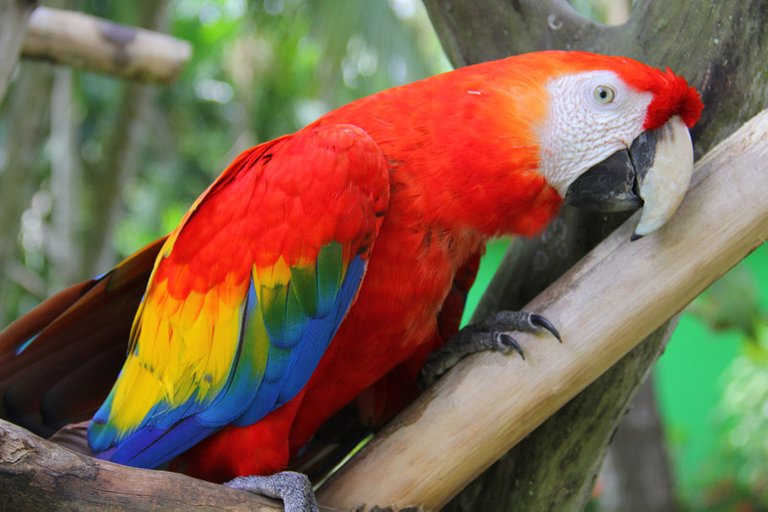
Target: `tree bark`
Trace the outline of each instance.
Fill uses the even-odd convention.
[[[9,81],[18,61],[21,49],[27,29],[28,20],[36,4],[33,0],[0,0],[0,104],[4,97]]]
[[[658,411],[652,378],[648,378],[640,387],[626,415],[623,419],[612,440],[600,478],[602,489],[598,496],[601,512],[640,512],[644,511],[665,512],[675,512],[678,508],[675,495],[674,480],[669,462],[663,430]]]
[[[698,156],[703,154],[768,105],[768,77],[763,71],[763,64],[768,58],[768,0],[745,0],[730,2],[707,0],[669,2],[648,0],[635,0],[630,19],[621,26],[605,26],[583,18],[564,0],[489,0],[480,5],[472,0],[424,0],[429,14],[451,62],[457,67],[525,52],[549,49],[580,50],[631,57],[655,66],[670,66],[701,91],[705,106],[704,115],[693,131]]]
[[[485,2],[482,6],[468,0],[425,0],[430,17],[452,62],[458,66],[530,51],[548,49],[584,50],[629,56],[656,66],[670,66],[700,90],[706,107],[702,118],[693,131],[697,157],[707,151],[768,104],[768,77],[762,69],[768,59],[768,0],[756,0],[725,3],[712,0],[692,2],[635,1],[629,21],[619,26],[605,26],[581,17],[563,0],[497,0]],[[559,275],[621,221],[621,217],[606,217],[565,209],[560,217],[540,238],[519,245],[508,255],[489,289],[479,311],[489,312],[502,308],[518,307]],[[546,471],[548,449],[541,448],[536,466],[518,464],[515,471],[516,452],[506,457],[507,473],[520,482],[531,474],[542,475],[559,470],[553,461]],[[569,442],[568,425],[574,418],[556,415],[549,422],[560,427],[533,434],[522,444],[535,443],[536,437],[561,432],[551,443]],[[646,362],[633,370],[644,374],[663,348],[662,342],[656,350],[632,353],[618,365],[629,370],[635,358],[644,358]],[[552,503],[562,502],[557,489],[548,488],[545,480],[539,480],[539,486],[529,484],[527,492],[552,495]],[[618,382],[608,374],[584,393],[599,393],[614,389]],[[593,481],[596,464],[588,457],[581,462],[585,482]],[[499,503],[515,503],[521,494],[511,485],[507,497],[499,497]],[[493,486],[493,476],[486,476],[477,486]],[[633,387],[625,381],[625,396],[633,394]],[[522,446],[514,451],[521,453],[527,449]],[[602,451],[596,451],[594,457],[602,457]],[[462,509],[458,501],[454,509]]]
[[[148,471],[110,463],[79,454],[38,437],[13,424],[0,420],[0,510],[27,511],[50,510],[53,502],[58,511],[175,510],[274,512],[284,509],[281,505],[271,500],[245,492],[233,490],[223,486],[164,471]]]

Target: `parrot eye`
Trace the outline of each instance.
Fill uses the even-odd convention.
[[[608,104],[612,103],[615,97],[615,92],[613,88],[603,85],[601,85],[596,87],[593,94],[596,101],[600,104]]]

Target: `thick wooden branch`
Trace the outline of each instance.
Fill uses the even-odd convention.
[[[527,360],[482,353],[465,361],[416,402],[321,489],[320,498],[325,505],[342,508],[364,503],[382,505],[422,504],[429,508],[440,507],[513,446],[694,298],[701,291],[768,238],[768,180],[764,179],[764,163],[768,158],[768,111],[764,111],[697,163],[693,186],[673,220],[658,232],[639,241],[628,242],[638,216],[624,224],[562,278],[531,302],[527,308],[547,316],[560,328],[565,344],[559,345],[551,340],[520,336],[528,351]]]
[[[527,436],[524,442],[517,445],[454,498],[442,510],[452,511],[489,510],[497,509],[500,503],[514,504],[513,510],[528,511],[552,510],[557,511],[581,511],[594,490],[596,476],[600,469],[611,438],[622,429],[617,425],[624,420],[626,411],[635,394],[627,391],[637,389],[650,370],[649,362],[657,359],[678,322],[674,321],[665,324],[587,388],[536,429],[535,434]],[[603,380],[609,380],[614,386],[604,386]],[[628,511],[650,510],[657,511],[654,507]]]
[[[137,81],[168,84],[174,81],[191,55],[191,47],[189,43],[161,33],[116,24],[109,21],[77,12],[41,7],[32,13],[22,51],[23,57],[45,60],[84,69],[110,74]]]
[[[92,510],[97,511],[128,510],[217,510],[259,512],[272,512],[284,510],[282,506],[268,499],[170,472],[141,470],[106,462],[76,453],[44,440],[13,424],[0,420],[0,509],[6,510]]]

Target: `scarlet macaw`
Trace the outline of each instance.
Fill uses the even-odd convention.
[[[129,352],[115,384],[89,424],[89,446],[99,457],[134,466],[154,468],[184,453],[181,464],[192,475],[220,482],[241,475],[267,475],[280,471],[326,420],[358,396],[368,416],[381,415],[382,399],[390,410],[404,405],[391,391],[398,388],[410,399],[415,378],[427,355],[457,331],[463,291],[470,285],[486,240],[500,234],[535,235],[551,220],[563,202],[610,211],[645,207],[635,235],[646,235],[663,225],[677,209],[693,171],[689,130],[703,109],[698,93],[682,78],[626,58],[548,50],[470,66],[361,99],[329,113],[302,130],[247,150],[202,194],[169,237],[144,249],[103,277],[63,292],[0,334],[4,416],[32,425],[40,416],[72,419],[71,410],[88,411],[92,398],[81,404],[58,400],[76,382],[82,389],[91,378],[75,371],[51,376],[58,386],[29,381],[20,362],[68,357],[70,366],[83,362],[70,354],[85,338],[99,340],[98,329],[124,331],[133,302],[119,299],[147,287],[131,327]],[[122,340],[92,341],[110,349]]]

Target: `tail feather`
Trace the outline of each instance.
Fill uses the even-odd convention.
[[[133,317],[144,293],[156,257],[165,238],[147,246],[124,261],[106,275],[67,288],[49,298],[0,333],[0,416],[46,437],[64,425],[88,419],[107,396],[123,363]]]

